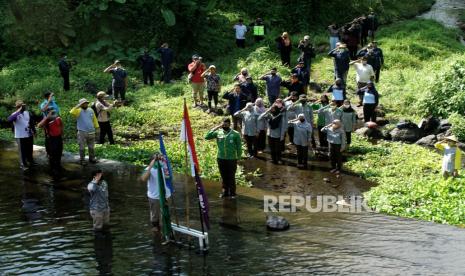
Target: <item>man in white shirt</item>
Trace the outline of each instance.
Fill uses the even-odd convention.
[[[26,104],[22,100],[18,100],[15,104],[17,110],[8,117],[8,122],[12,122],[14,125],[14,135],[17,142],[20,158],[20,169],[27,170],[29,166],[36,165],[33,159],[33,137],[35,133],[35,129],[33,121],[33,116],[30,112],[26,110]]]
[[[366,86],[368,82],[373,80],[375,73],[372,66],[367,63],[367,58],[365,57],[361,57],[363,58],[351,62],[350,64],[351,66],[352,64],[356,71],[356,76],[357,88],[361,88]]]
[[[247,31],[248,31],[246,26],[243,24],[243,20],[241,19],[239,19],[238,23],[233,27],[235,30],[236,43],[237,47],[241,48],[245,48],[245,35]]]
[[[155,232],[159,232],[161,228],[160,227],[160,202],[159,198],[160,196],[159,191],[160,187],[158,171],[158,165],[160,164],[162,168],[163,174],[162,178],[164,179],[169,178],[169,173],[168,169],[167,164],[162,154],[154,154],[149,164],[141,177],[142,181],[147,183],[147,196],[149,201],[150,215],[150,220],[152,224],[152,230]],[[167,199],[171,197],[171,190],[166,186],[166,182],[164,182],[165,186],[165,198]]]

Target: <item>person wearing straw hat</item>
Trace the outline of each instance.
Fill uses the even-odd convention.
[[[110,122],[110,111],[113,109],[114,105],[107,102],[105,98],[109,96],[103,91],[99,91],[96,96],[97,96],[95,103],[95,109],[98,122],[100,128],[99,143],[104,145],[105,138],[108,134],[108,139],[110,144],[114,144],[113,134],[112,129]]]
[[[214,112],[218,111],[217,110],[218,100],[218,96],[221,90],[221,79],[219,75],[217,74],[217,70],[215,65],[210,65],[208,69],[204,72],[203,72],[201,76],[205,78],[207,86],[208,104],[208,108],[207,113]],[[214,107],[212,110],[212,99],[214,103]]]
[[[14,136],[16,140],[18,147],[20,166],[21,170],[27,170],[29,166],[36,165],[33,159],[33,138],[35,134],[35,129],[33,116],[30,112],[26,110],[26,104],[21,100],[17,100],[15,104],[16,111],[9,116],[7,120],[14,125]]]
[[[80,162],[81,165],[85,165],[85,147],[87,144],[89,155],[89,162],[93,163],[97,163],[94,150],[96,131],[99,127],[98,121],[94,112],[92,108],[88,108],[89,104],[88,100],[84,98],[79,100],[77,105],[70,110],[70,114],[77,120],[77,137],[79,146]]]
[[[145,169],[141,177],[141,181],[147,183],[147,195],[149,203],[150,217],[150,221],[152,225],[152,231],[156,232],[160,232],[160,191],[159,184],[158,166],[162,166],[161,167],[163,174],[163,178],[165,179],[170,177],[167,163],[163,155],[157,152],[150,157],[150,163]],[[165,198],[168,199],[171,197],[171,190],[167,187],[165,182]]]
[[[461,151],[457,145],[458,139],[453,135],[444,138],[444,140],[438,142],[433,146],[443,152],[442,173],[444,178],[448,178],[450,176],[454,177],[458,176],[458,171],[462,166]]]

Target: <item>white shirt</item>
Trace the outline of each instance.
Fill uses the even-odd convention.
[[[354,65],[356,72],[356,81],[359,82],[366,83],[371,80],[370,79],[370,78],[375,75],[374,71],[371,65],[368,64],[364,65],[360,63],[355,63],[352,65]]]
[[[247,31],[247,27],[245,25],[241,25],[237,24],[233,26],[235,27],[234,28],[236,32],[236,39],[245,39],[245,34]]]
[[[14,130],[15,138],[27,138],[31,136],[31,134],[29,125],[30,117],[30,113],[27,111],[22,112],[24,113],[19,114],[14,122]]]
[[[147,182],[147,196],[152,199],[159,199],[159,195],[158,170],[156,166],[155,166],[151,168],[149,178]],[[165,197],[168,198],[171,196],[171,192],[169,188],[168,188],[165,183]],[[162,171],[168,170],[167,169],[166,164],[161,165],[163,166]],[[163,175],[164,180],[165,179],[165,175]],[[147,167],[145,170],[149,169]]]

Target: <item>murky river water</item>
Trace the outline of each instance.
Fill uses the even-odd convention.
[[[290,231],[283,232],[269,232],[264,228],[263,195],[271,193],[258,189],[239,189],[239,196],[236,201],[225,201],[218,199],[219,187],[214,183],[206,183],[211,206],[210,252],[205,256],[198,254],[195,249],[179,248],[174,245],[162,246],[149,230],[148,213],[144,184],[136,180],[140,172],[136,168],[119,167],[107,168],[107,179],[110,185],[111,223],[111,233],[103,236],[94,236],[91,230],[91,220],[86,207],[85,186],[89,171],[83,171],[76,164],[68,164],[66,168],[69,172],[63,181],[53,182],[42,167],[25,174],[18,170],[15,148],[3,148],[0,153],[0,275],[94,275],[98,274],[131,275],[159,274],[164,275],[262,275],[285,274],[293,275],[316,274],[324,275],[339,274],[396,275],[465,275],[465,263],[462,256],[465,246],[465,230],[454,227],[369,213],[354,214],[342,213],[309,213],[305,211],[285,215],[291,223]],[[183,179],[178,177],[176,183],[177,216],[184,220],[184,200]],[[192,197],[190,210],[192,225],[198,224],[197,208]]]

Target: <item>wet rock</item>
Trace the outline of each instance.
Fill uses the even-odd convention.
[[[376,120],[376,124],[379,126],[384,126],[388,124],[389,124],[389,120],[385,119],[387,118],[381,117],[377,117]]]
[[[448,129],[444,132],[440,133],[436,135],[437,140],[440,141],[444,139],[446,137],[452,135],[452,130],[450,129]]]
[[[390,133],[393,141],[398,141],[410,143],[414,143],[415,142],[421,138],[422,134],[421,130],[419,129],[417,125],[409,121],[405,121],[399,123],[396,128],[393,129]]]
[[[440,121],[439,126],[437,130],[437,133],[441,133],[446,131],[450,129],[452,125],[447,121],[449,120],[444,119]]]
[[[322,88],[321,87],[318,83],[314,82],[310,82],[309,85],[310,90],[312,90],[316,92],[320,93],[322,92]]]
[[[424,135],[429,135],[438,133],[437,132],[437,130],[440,125],[440,120],[437,118],[430,116],[430,117],[422,119],[418,125],[419,127],[422,131]]]
[[[427,147],[434,147],[434,144],[438,141],[436,137],[436,135],[432,134],[427,136],[426,136],[420,139],[415,143],[418,145],[419,145]]]
[[[323,181],[327,183],[330,183],[331,182],[329,178],[323,178]]]
[[[274,216],[268,215],[266,221],[267,229],[273,231],[283,231],[289,229],[290,225],[288,221],[283,217],[279,216]]]
[[[363,127],[361,128],[356,130],[356,133],[365,137],[371,138],[374,139],[383,139],[384,137],[384,136],[381,131],[377,128],[373,128]]]

